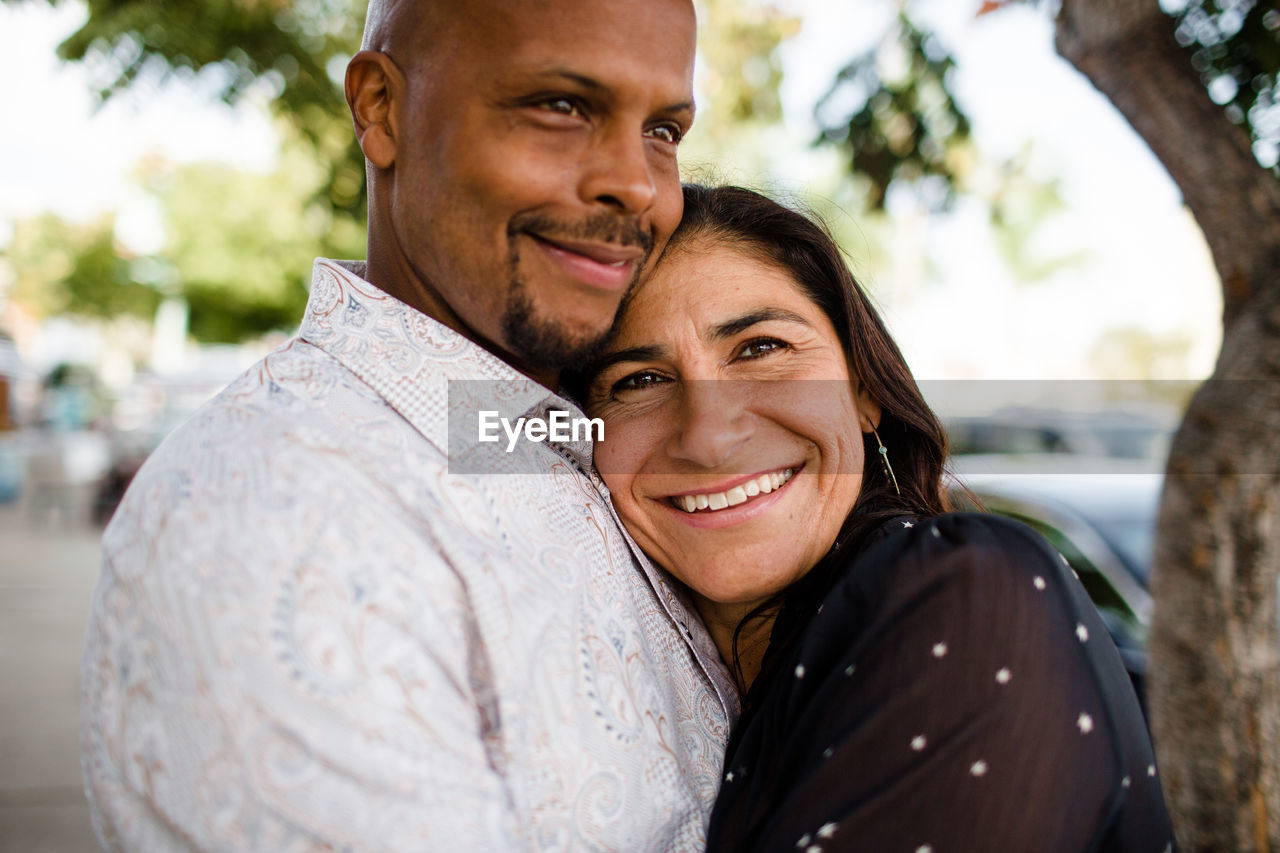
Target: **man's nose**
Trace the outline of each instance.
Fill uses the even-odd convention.
[[[754,432],[753,418],[743,405],[743,395],[733,390],[742,383],[726,380],[700,380],[687,383],[681,393],[678,412],[674,413],[675,430],[668,441],[667,452],[671,457],[704,468],[721,468],[728,464],[738,462],[737,453]]]
[[[657,192],[647,142],[640,129],[618,123],[601,131],[592,147],[581,185],[583,200],[589,203],[602,203],[621,213],[638,214],[646,211],[655,203]]]

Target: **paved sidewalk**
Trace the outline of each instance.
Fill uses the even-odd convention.
[[[97,849],[81,784],[78,737],[80,652],[93,587],[98,569],[100,532],[96,528],[53,519],[35,525],[20,506],[0,503],[0,853],[89,853]]]

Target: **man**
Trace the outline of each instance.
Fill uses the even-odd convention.
[[[107,533],[84,663],[83,763],[97,831],[111,850],[700,850],[736,700],[704,629],[624,536],[591,469],[589,441],[523,442],[488,468],[451,464],[447,412],[535,417],[572,407],[553,393],[559,370],[584,358],[607,332],[620,299],[656,256],[681,215],[675,147],[692,119],[693,13],[688,0],[373,0],[363,50],[349,64],[345,90],[369,170],[370,224],[367,268],[318,260],[300,336],[251,369],[165,442],[140,473]]]

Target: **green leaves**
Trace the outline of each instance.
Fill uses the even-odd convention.
[[[127,315],[149,320],[162,298],[156,289],[136,280],[132,273],[133,258],[116,243],[113,220],[108,217],[83,225],[71,224],[51,215],[16,223],[13,237],[4,253],[14,278],[12,296],[35,312],[44,315],[66,314],[106,319]]]
[[[951,94],[949,77],[955,61],[935,35],[923,32],[904,11],[880,45],[853,60],[843,68],[817,110],[822,132],[818,142],[837,144],[849,154],[849,170],[869,181],[869,205],[874,209],[883,209],[888,188],[895,180],[910,183],[933,197],[931,206],[945,206],[964,184],[970,144],[969,120]],[[852,103],[853,109],[842,116],[830,116],[833,103]]]
[[[1184,0],[1172,13],[1178,21],[1176,34],[1179,42],[1190,51],[1192,66],[1199,72],[1215,101],[1223,105],[1230,119],[1248,129],[1254,142],[1255,157],[1280,178],[1280,18],[1280,12],[1273,3],[1254,0]]]
[[[293,328],[303,313],[312,261],[317,254],[350,258],[364,256],[364,228],[327,202],[319,190],[331,177],[330,165],[317,159],[312,148],[300,139],[286,137],[277,168],[269,174],[258,174],[207,163],[155,173],[148,182],[162,204],[169,236],[160,256],[170,267],[179,290],[190,306],[190,332],[196,339],[211,342],[233,342],[274,330]]]

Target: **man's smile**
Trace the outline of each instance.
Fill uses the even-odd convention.
[[[617,243],[554,239],[530,232],[526,232],[547,258],[571,277],[590,285],[610,290],[622,290],[633,280],[637,268],[647,255],[647,251],[641,246],[630,246]]]

